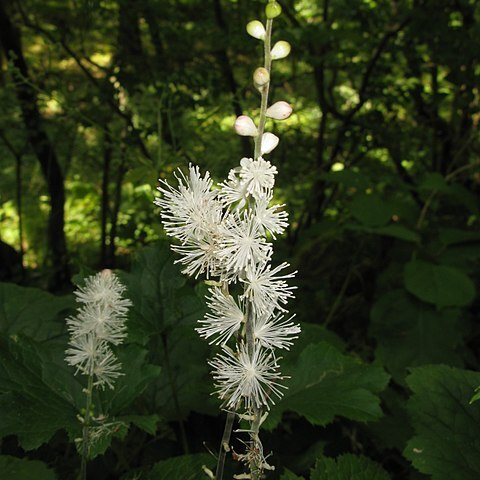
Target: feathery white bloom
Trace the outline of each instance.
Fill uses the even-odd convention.
[[[222,270],[219,260],[219,255],[220,247],[218,233],[212,233],[200,239],[191,238],[184,245],[172,245],[171,248],[174,252],[181,254],[183,256],[174,263],[180,263],[185,266],[181,273],[197,278],[201,274],[206,273],[207,279],[213,276],[220,275]]]
[[[75,375],[79,372],[85,375],[92,375],[96,378],[95,385],[102,386],[107,385],[113,389],[113,380],[123,374],[120,371],[121,365],[116,357],[110,349],[105,341],[98,338],[92,333],[84,335],[78,336],[74,338],[69,342],[70,346],[66,351],[66,362],[70,365],[76,367]]]
[[[79,287],[75,292],[78,302],[84,305],[78,309],[77,315],[66,320],[70,334],[69,347],[66,351],[66,360],[69,365],[76,367],[76,373],[80,372],[95,378],[95,385],[113,387],[113,382],[120,374],[120,364],[108,344],[118,345],[122,343],[126,336],[126,329],[125,322],[128,309],[131,304],[131,300],[122,298],[125,288],[121,283],[116,275],[109,270],[105,270],[95,275],[87,278],[83,287]]]
[[[285,210],[279,210],[286,205],[274,205],[269,208],[269,204],[272,198],[272,194],[262,197],[255,202],[255,216],[263,228],[267,231],[271,233],[273,238],[276,239],[275,234],[282,234],[288,225],[288,214]]]
[[[209,343],[218,345],[222,344],[226,344],[232,335],[237,332],[244,320],[244,313],[232,296],[224,293],[219,287],[209,289],[211,295],[208,299],[208,305],[213,312],[206,313],[204,320],[199,320],[199,323],[206,325],[195,329],[200,336],[206,339],[213,338]]]
[[[109,304],[105,305],[90,303],[79,309],[77,315],[73,317],[69,317],[67,320],[68,329],[72,337],[93,333],[99,339],[104,340],[115,345],[122,343],[126,336],[125,315],[119,315],[111,308]],[[132,303],[128,300],[129,305]]]
[[[228,176],[228,180],[219,184],[220,188],[218,195],[219,200],[226,206],[239,202],[236,207],[237,210],[241,209],[245,206],[248,193],[248,184],[241,181],[237,174],[241,168],[236,169],[231,169]]]
[[[299,324],[294,324],[291,320],[296,316],[294,315],[285,321],[282,313],[272,318],[271,313],[267,311],[267,313],[256,316],[254,324],[254,337],[259,341],[262,346],[273,349],[276,348],[285,349],[289,350],[289,346],[293,345],[293,340],[297,338],[301,330]]]
[[[77,288],[74,293],[76,297],[76,301],[85,304],[95,304],[108,306],[116,314],[122,316],[126,315],[128,309],[131,305],[131,301],[122,297],[126,288],[119,280],[117,276],[107,269],[95,275],[88,277],[85,281],[85,285]]]
[[[259,344],[255,345],[251,358],[245,344],[241,344],[236,353],[224,345],[223,353],[216,356],[208,363],[214,368],[213,375],[219,397],[230,408],[235,409],[242,399],[247,410],[264,406],[269,407],[269,403],[274,403],[272,393],[280,399],[282,395],[281,388],[287,388],[277,382],[285,378],[278,371],[277,360],[272,351],[261,348]]]
[[[162,193],[162,197],[157,197],[153,202],[162,208],[161,215],[163,224],[167,235],[175,237],[183,243],[193,238],[198,239],[208,235],[214,225],[220,221],[222,213],[221,204],[216,200],[217,190],[211,190],[212,182],[208,171],[202,179],[198,166],[189,165],[189,175],[188,179],[180,169],[180,175],[176,177],[178,181],[178,189],[171,186],[166,181],[162,180],[158,190]]]
[[[256,199],[260,198],[270,192],[274,185],[275,181],[274,175],[277,173],[277,168],[268,161],[266,161],[261,157],[256,160],[244,157],[240,162],[241,168],[239,173],[242,183],[246,185],[247,191],[250,194]]]
[[[261,226],[252,213],[248,212],[241,215],[238,213],[230,214],[222,225],[222,232],[221,249],[218,254],[226,271],[234,273],[240,272],[248,266],[252,266],[260,262],[267,262],[271,254],[271,244],[267,242],[263,235]]]
[[[289,286],[285,280],[294,277],[297,272],[293,272],[285,275],[275,276],[282,270],[290,266],[285,262],[272,269],[270,264],[264,263],[247,267],[246,272],[246,279],[239,279],[246,284],[246,289],[243,297],[251,301],[257,315],[271,311],[271,309],[276,308],[282,311],[286,311],[281,304],[286,304],[289,298],[293,297],[292,290],[296,288],[295,286]]]

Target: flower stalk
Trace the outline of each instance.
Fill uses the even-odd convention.
[[[227,452],[231,452],[234,460],[241,462],[249,472],[233,476],[240,479],[260,480],[266,470],[275,469],[266,462],[259,434],[260,427],[272,404],[283,395],[283,377],[280,372],[275,349],[288,349],[300,332],[300,327],[284,317],[286,303],[293,295],[292,288],[286,282],[296,274],[281,272],[290,265],[284,263],[272,268],[273,247],[271,241],[283,233],[288,224],[288,214],[283,209],[284,205],[271,205],[277,167],[263,157],[275,149],[279,141],[277,136],[265,130],[267,117],[282,121],[291,114],[292,108],[283,100],[269,107],[272,60],[283,58],[290,52],[288,42],[277,42],[272,53],[271,41],[273,20],[281,13],[280,4],[270,0],[266,7],[266,26],[256,19],[247,25],[247,33],[264,43],[263,65],[255,70],[252,80],[261,97],[258,125],[247,115],[238,116],[233,128],[238,135],[254,137],[253,158],[241,158],[239,166],[231,169],[226,180],[215,188],[208,172],[202,178],[198,167],[189,165],[189,174],[177,173],[178,189],[161,179],[159,189],[161,196],[154,200],[161,209],[161,215],[166,234],[177,239],[181,245],[172,245],[172,249],[182,257],[175,261],[183,265],[182,272],[196,278],[204,273],[210,287],[207,301],[210,311],[199,321],[198,334],[212,344],[221,348],[221,352],[207,362],[211,366],[217,394],[227,412],[227,418],[219,452],[215,480],[222,480]],[[229,444],[235,417],[249,422],[248,429],[235,431],[248,434],[245,453],[236,453]]]
[[[123,298],[125,288],[110,270],[106,270],[87,278],[83,287],[79,287],[75,292],[76,300],[81,305],[78,309],[77,315],[67,319],[68,330],[70,334],[69,347],[66,351],[66,362],[76,368],[75,375],[81,373],[87,377],[87,386],[84,390],[86,397],[85,413],[80,419],[82,423],[82,437],[76,440],[81,457],[80,480],[87,480],[87,462],[90,457],[92,442],[92,433],[95,428],[92,424],[93,416],[93,405],[92,401],[94,388],[103,388],[107,386],[113,390],[115,380],[122,375],[121,366],[111,347],[122,344],[126,336],[126,327],[125,322],[128,309],[131,305],[131,301]],[[104,425],[99,425],[97,437],[109,429]]]

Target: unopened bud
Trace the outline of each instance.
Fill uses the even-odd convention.
[[[286,41],[277,41],[271,51],[271,56],[273,60],[276,60],[284,58],[288,56],[291,50],[291,45]]]
[[[270,75],[267,69],[263,68],[264,67],[260,67],[255,70],[255,71],[253,75],[253,80],[255,87],[260,88],[266,85],[270,80]]]
[[[267,117],[272,118],[278,120],[283,120],[287,118],[291,115],[292,111],[292,107],[288,103],[284,101],[278,101],[269,107],[266,112]]]
[[[253,20],[248,23],[246,27],[247,33],[253,37],[260,40],[264,40],[266,35],[266,31],[264,26],[261,22],[257,20]]]
[[[282,11],[282,9],[279,3],[275,1],[272,1],[267,4],[265,10],[267,19],[273,19],[280,15]]]
[[[241,115],[236,120],[234,126],[236,133],[242,136],[256,136],[258,132],[256,127],[253,121],[249,116]]]
[[[279,142],[279,138],[275,135],[271,133],[267,132],[263,134],[261,144],[261,155],[270,153],[278,144]]]

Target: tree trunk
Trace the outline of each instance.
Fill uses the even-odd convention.
[[[69,281],[69,273],[66,243],[64,228],[64,208],[65,196],[63,175],[59,165],[56,153],[47,135],[40,112],[38,108],[36,92],[32,85],[27,66],[22,49],[20,32],[12,23],[5,9],[5,5],[0,1],[0,43],[7,56],[13,64],[12,76],[15,82],[15,91],[20,106],[28,140],[40,164],[42,173],[46,181],[49,195],[51,208],[49,214],[47,234],[48,238],[48,255],[52,265],[52,272],[49,285],[53,289],[57,289]]]

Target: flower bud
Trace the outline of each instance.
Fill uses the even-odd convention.
[[[282,9],[279,3],[275,1],[272,1],[267,4],[265,10],[267,19],[273,19],[280,15],[282,11]]]
[[[256,136],[258,132],[256,127],[253,121],[249,116],[241,115],[236,120],[234,126],[236,133],[242,136]]]
[[[291,50],[291,45],[286,41],[277,41],[271,51],[271,54],[272,60],[276,60],[284,58],[289,55],[289,54]]]
[[[270,153],[278,144],[279,142],[279,138],[275,135],[271,133],[267,132],[263,134],[261,142],[261,155]]]
[[[264,67],[260,67],[255,70],[255,71],[253,75],[253,80],[255,87],[260,88],[266,85],[270,80],[270,75],[267,69],[263,68]]]
[[[282,120],[286,119],[290,116],[292,112],[292,108],[287,102],[283,101],[278,101],[269,107],[266,112],[267,117],[272,118],[278,120]]]
[[[261,22],[257,20],[253,20],[248,23],[246,27],[247,33],[253,37],[260,40],[264,40],[266,35],[266,31],[264,26]]]

